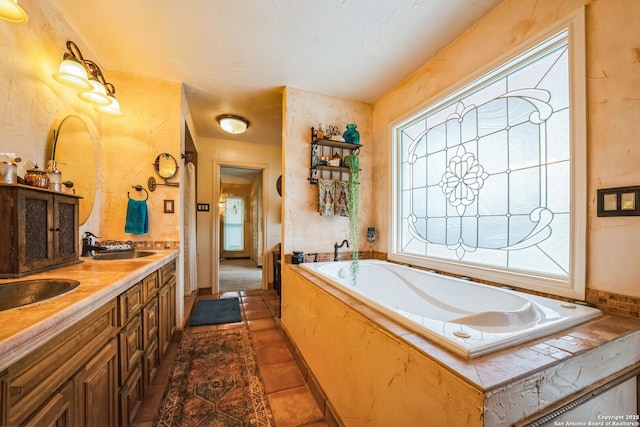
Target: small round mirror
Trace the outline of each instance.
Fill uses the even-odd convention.
[[[161,177],[165,179],[171,178],[176,174],[177,170],[177,163],[175,159],[171,154],[167,153],[161,153],[156,159],[154,165],[156,173]]]

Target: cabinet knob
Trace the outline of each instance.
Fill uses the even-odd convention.
[[[56,231],[58,232],[62,230],[59,228],[50,228],[50,231]]]

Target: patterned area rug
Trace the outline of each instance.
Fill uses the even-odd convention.
[[[163,398],[154,422],[154,426],[266,426],[274,425],[273,416],[264,391],[264,384],[259,374],[255,356],[249,336],[249,331],[244,327],[185,335],[182,342]]]

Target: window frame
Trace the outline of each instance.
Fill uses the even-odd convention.
[[[391,154],[389,158],[391,190],[388,254],[388,260],[437,270],[488,281],[574,299],[585,299],[586,283],[587,174],[586,111],[586,49],[584,8],[581,8],[515,47],[464,80],[435,95],[408,114],[389,124],[389,139],[391,143]],[[500,70],[516,58],[566,30],[569,49],[569,67],[571,198],[570,203],[570,246],[569,277],[565,279],[538,274],[471,264],[401,252],[399,248],[399,216],[400,192],[399,165],[400,130],[438,105],[447,104],[454,98],[461,97],[471,86],[499,74]]]

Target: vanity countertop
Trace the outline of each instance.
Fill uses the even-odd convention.
[[[79,286],[71,292],[40,302],[0,312],[0,372],[19,359],[80,320],[99,307],[116,297],[131,286],[162,266],[178,257],[179,250],[154,250],[155,254],[147,257],[121,260],[97,261],[90,258],[81,258],[83,262],[18,279],[0,279],[0,285],[10,282],[46,278],[60,278],[76,280],[80,282]]]

